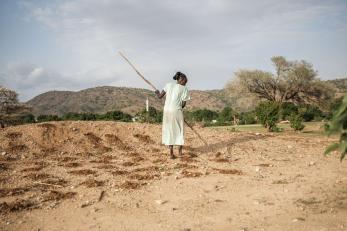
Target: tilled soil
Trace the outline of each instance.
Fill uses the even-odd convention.
[[[54,122],[11,127],[0,130],[0,230],[217,230],[347,230],[347,161],[340,162],[337,153],[327,157],[322,154],[327,145],[334,142],[333,138],[297,133],[273,133],[231,132],[224,129],[196,128],[208,142],[206,147],[187,127],[186,134],[186,144],[183,156],[173,160],[169,159],[167,148],[161,144],[161,126],[146,124],[106,122]]]

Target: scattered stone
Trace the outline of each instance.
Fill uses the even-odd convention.
[[[255,169],[256,172],[259,172],[260,171],[260,167],[257,166]]]
[[[156,202],[159,206],[160,205],[164,204],[168,202],[167,200],[155,200],[155,204]]]
[[[294,219],[293,218],[292,222],[305,221],[305,219],[301,217],[298,217]]]
[[[4,156],[8,153],[5,152],[2,152],[1,155]]]
[[[312,162],[309,162],[308,166],[314,166],[316,163],[314,161],[310,161]]]

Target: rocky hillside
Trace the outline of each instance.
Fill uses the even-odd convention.
[[[102,86],[104,87],[99,87],[91,88],[75,92],[71,91],[50,91],[39,95],[28,101],[27,104],[33,107],[33,114],[37,115],[44,114],[54,114],[61,115],[68,112],[78,112],[103,113],[114,110],[121,110],[128,113],[133,114],[142,110],[145,106],[145,101],[148,96],[150,105],[158,109],[162,109],[162,102],[158,99],[152,91],[144,89],[119,87]],[[220,110],[229,104],[227,99],[224,94],[223,90],[213,90],[207,91],[193,90],[190,92],[192,99],[187,106],[187,109],[207,108],[214,110]]]

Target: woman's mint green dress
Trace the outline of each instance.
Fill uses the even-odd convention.
[[[190,100],[189,92],[187,87],[173,82],[165,85],[164,90],[166,92],[166,96],[163,115],[162,136],[162,143],[166,145],[184,145],[184,123],[182,107],[182,102]]]

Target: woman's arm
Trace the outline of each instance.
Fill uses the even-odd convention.
[[[159,99],[162,99],[165,95],[166,93],[163,89],[161,93],[160,94],[159,90],[156,90],[155,93]]]

